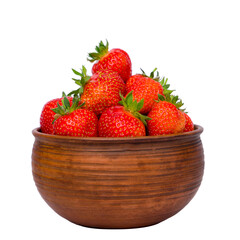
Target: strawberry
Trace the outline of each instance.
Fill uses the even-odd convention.
[[[98,125],[98,132],[100,137],[127,137],[146,136],[146,130],[144,124],[147,120],[151,119],[146,116],[141,115],[138,111],[143,107],[144,99],[138,102],[133,100],[132,93],[129,93],[125,98],[120,94],[122,100],[119,103],[123,106],[113,106],[105,110],[102,114],[99,120]]]
[[[93,65],[92,70],[93,74],[100,70],[111,70],[117,72],[122,78],[125,82],[129,79],[132,73],[132,66],[130,58],[128,54],[123,50],[116,48],[117,49],[108,50],[109,44],[107,40],[106,45],[104,45],[102,41],[98,44],[100,45],[95,48],[96,52],[89,53],[89,56],[88,61],[93,62],[98,61]]]
[[[79,105],[79,99],[74,97],[73,102],[71,107],[70,103],[66,96],[62,101],[62,107],[59,103],[57,108],[52,109],[56,114],[54,118],[56,119],[53,122],[53,131],[55,135],[69,136],[88,137],[96,137],[97,135],[97,125],[98,121],[97,117],[94,113],[89,110],[85,109],[81,109],[82,105]]]
[[[81,101],[86,103],[83,107],[92,111],[98,116],[102,113],[105,109],[118,104],[121,99],[119,95],[119,92],[123,94],[125,93],[125,84],[119,74],[110,70],[99,71],[91,76],[87,76],[87,70],[83,65],[81,73],[73,69],[73,72],[81,77],[81,79],[72,79],[81,87],[78,89],[68,94],[81,95]]]
[[[40,127],[42,132],[45,133],[49,134],[53,134],[53,126],[52,121],[53,123],[55,113],[50,109],[55,108],[56,108],[58,102],[61,106],[62,104],[62,102],[61,102],[63,98],[58,98],[51,100],[46,103],[43,108],[41,113],[40,120]],[[72,97],[67,97],[70,102],[71,105],[72,103]]]
[[[144,98],[144,105],[142,109],[141,108],[140,113],[145,114],[149,113],[153,106],[155,102],[158,98],[158,94],[164,95],[164,91],[173,92],[169,90],[168,89],[170,85],[166,83],[169,80],[164,78],[160,81],[159,73],[157,71],[157,75],[155,78],[154,74],[157,69],[156,67],[150,74],[148,77],[142,69],[142,74],[136,74],[129,78],[126,84],[126,94],[127,94],[132,91],[133,91],[133,99],[135,99],[139,101]]]
[[[190,117],[184,112],[184,114],[186,121],[184,131],[185,132],[193,131],[194,129],[194,125]]]
[[[163,97],[162,95],[159,95],[159,101],[155,104],[154,105],[152,109],[147,116],[151,118],[151,120],[148,120],[147,123],[148,128],[148,132],[150,136],[157,135],[174,134],[183,132],[185,125],[185,118],[184,113],[180,110],[179,109],[183,104],[181,100],[179,100],[178,96],[167,95],[167,97]]]

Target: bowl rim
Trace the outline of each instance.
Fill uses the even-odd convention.
[[[202,126],[194,124],[194,129],[193,131],[175,134],[161,135],[155,136],[151,136],[131,137],[84,137],[64,136],[57,135],[42,133],[39,127],[32,130],[32,134],[37,138],[42,138],[50,140],[69,141],[84,141],[89,142],[87,141],[96,142],[130,142],[147,141],[162,140],[160,141],[174,140],[180,138],[186,138],[190,137],[199,136],[203,131],[204,130]]]

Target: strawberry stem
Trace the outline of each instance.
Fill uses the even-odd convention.
[[[164,78],[160,79],[159,72],[158,73],[157,68],[156,68],[150,73],[149,77],[141,68],[142,74],[142,76],[150,78],[160,83],[163,88],[163,94],[166,95],[170,94],[174,91],[176,90],[171,90],[169,89],[170,85],[171,84],[166,83],[168,82],[168,78],[162,77]],[[157,73],[155,77],[155,72]]]
[[[74,90],[69,93],[68,92],[68,96],[72,96],[70,95],[76,96],[80,98],[80,97],[84,90],[85,85],[86,85],[91,77],[87,75],[87,68],[86,70],[85,66],[82,66],[81,72],[79,72],[74,69],[72,69],[73,73],[76,74],[76,75],[82,77],[79,79],[72,78],[72,80],[74,80],[77,85],[81,87],[76,90]]]
[[[141,99],[138,103],[136,99],[133,102],[133,97],[132,92],[134,91],[130,91],[124,99],[123,95],[120,93],[119,93],[122,100],[118,103],[121,104],[123,107],[124,105],[125,110],[130,112],[131,113],[137,118],[141,120],[144,124],[145,126],[147,125],[146,120],[150,120],[152,119],[148,117],[139,113],[139,112],[142,108],[144,104],[144,99]]]
[[[170,95],[176,90],[169,90],[170,84],[166,83],[168,82],[168,78],[163,77],[159,83],[162,85],[163,89],[163,94],[166,95]]]
[[[178,97],[180,96],[169,94],[170,93],[166,94],[164,95],[166,96],[164,96],[160,94],[158,94],[158,100],[156,102],[164,101],[169,102],[173,104],[175,106],[180,110],[183,112],[185,112],[186,109],[181,109],[181,108],[184,104],[180,98]]]
[[[96,46],[95,50],[97,51],[95,52],[89,53],[88,56],[90,58],[87,58],[88,61],[93,62],[97,60],[99,60],[108,53],[109,44],[107,40],[106,41],[106,45],[103,45],[105,44],[101,41],[98,46]]]
[[[144,71],[140,68],[142,72],[141,76],[142,74],[142,76],[150,78],[156,81],[159,81],[160,79],[159,72],[158,72],[156,67],[154,70],[149,74],[151,75],[148,75],[144,72],[146,71]],[[156,71],[157,75],[155,77],[155,73]]]
[[[61,106],[58,102],[57,104],[57,108],[50,109],[56,113],[54,117],[53,123],[60,117],[71,113],[76,110],[82,107],[85,103],[82,103],[80,106],[79,103],[80,99],[79,98],[75,96],[72,101],[72,105],[71,105],[69,100],[65,95],[64,98],[62,100],[62,104]]]

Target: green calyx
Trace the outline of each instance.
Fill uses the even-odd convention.
[[[80,97],[84,90],[84,87],[87,83],[91,77],[87,75],[87,68],[86,70],[85,66],[82,66],[81,72],[79,72],[74,69],[72,69],[73,73],[76,74],[76,75],[82,77],[79,79],[72,78],[72,80],[74,80],[77,85],[81,87],[76,90],[72,91],[67,95],[69,96],[73,95],[74,96],[78,96],[80,99]]]
[[[141,68],[142,73],[141,75],[145,77],[148,77],[160,83],[163,88],[163,95],[159,94],[158,95],[158,100],[154,100],[157,102],[162,101],[166,101],[171,103],[177,107],[180,110],[184,112],[185,112],[186,109],[181,109],[181,108],[184,104],[181,99],[177,96],[171,94],[176,90],[171,90],[169,89],[170,85],[168,82],[168,78],[162,77],[164,78],[160,79],[159,73],[157,70],[157,68],[156,68],[150,73],[149,77]],[[156,77],[155,75],[156,72]]]
[[[169,89],[170,85],[171,84],[166,83],[168,82],[168,78],[163,77],[159,82],[163,88],[163,93],[166,97],[166,95],[170,95],[176,90],[171,90]]]
[[[166,83],[168,82],[168,78],[163,77],[162,79],[160,78],[159,73],[157,70],[157,68],[156,68],[150,73],[149,77],[141,68],[142,73],[141,75],[145,77],[151,78],[152,79],[158,82],[162,85],[164,92],[162,93],[166,94],[170,94],[175,90],[169,90],[170,84]],[[156,72],[156,77],[155,75]]]
[[[152,119],[148,117],[139,113],[139,112],[142,108],[144,104],[144,99],[141,99],[138,103],[137,100],[135,100],[133,102],[133,97],[132,93],[134,91],[129,92],[125,98],[124,98],[122,94],[120,92],[121,101],[118,103],[120,104],[124,107],[126,111],[128,111],[133,114],[136,118],[140,119],[144,124],[145,126],[147,125],[146,120],[150,120]]]
[[[169,94],[170,93],[166,94],[164,95],[166,96],[164,96],[160,94],[158,94],[158,100],[155,102],[165,101],[171,103],[175,106],[180,110],[183,112],[185,112],[186,109],[181,109],[181,108],[184,104],[180,98],[178,97],[180,96]]]
[[[156,102],[162,101],[166,101],[171,103],[175,106],[180,110],[183,112],[185,112],[186,109],[181,109],[181,108],[184,104],[180,98],[179,97],[179,96],[171,94],[176,90],[169,90],[170,84],[168,84],[168,78],[163,77],[159,82],[162,86],[163,88],[163,92],[164,96],[160,94],[158,94],[158,100]]]
[[[150,78],[156,81],[159,81],[160,79],[159,72],[158,72],[156,67],[154,70],[149,74],[151,75],[148,75],[140,68],[142,72],[141,76],[142,74],[142,76]],[[155,77],[155,73],[156,71],[156,75]]]
[[[78,97],[74,97],[72,101],[72,105],[70,105],[70,103],[69,99],[65,96],[64,97],[62,100],[62,106],[58,103],[57,102],[57,107],[52,109],[51,110],[56,113],[54,117],[53,123],[61,116],[63,116],[69,114],[78,109],[82,107],[85,103],[84,103],[80,105],[79,104],[80,99]]]
[[[149,77],[141,68],[142,73],[141,75],[145,77],[151,78],[152,79],[160,83],[163,88],[163,94],[166,95],[170,95],[176,90],[171,90],[169,89],[170,85],[169,83],[168,85],[168,78],[163,77],[162,79],[160,78],[159,73],[157,70],[157,68],[156,68],[150,73]],[[156,77],[155,75],[156,72]]]
[[[106,45],[103,45],[105,44],[101,41],[98,46],[96,46],[95,50],[97,51],[95,52],[89,53],[88,56],[87,60],[91,62],[93,62],[97,60],[99,60],[108,53],[109,44],[107,40],[106,41]]]

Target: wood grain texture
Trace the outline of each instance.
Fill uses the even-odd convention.
[[[195,130],[191,132],[177,135],[129,138],[86,138],[66,137],[43,134],[37,129],[32,130],[35,138],[32,154],[32,167],[33,177],[39,192],[48,205],[61,216],[76,224],[90,227],[103,228],[130,228],[147,226],[158,223],[174,215],[187,205],[196,193],[201,183],[204,170],[204,157],[203,148],[200,136],[203,130],[201,126],[195,125]]]

